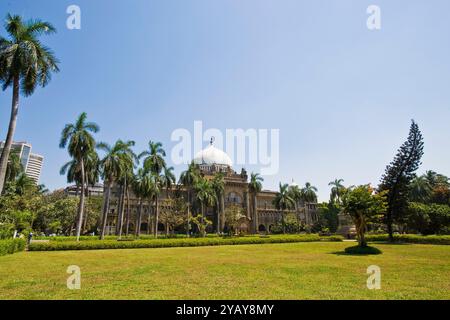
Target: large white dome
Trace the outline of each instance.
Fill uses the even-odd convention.
[[[212,144],[196,154],[194,158],[194,163],[199,164],[214,165],[212,164],[221,165],[226,165],[231,167],[232,165],[232,161],[230,158],[226,153],[219,149],[215,147]]]

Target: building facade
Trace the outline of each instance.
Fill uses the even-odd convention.
[[[283,214],[293,214],[302,224],[311,225],[317,220],[317,205],[313,203],[297,203],[296,209],[283,212],[276,209],[273,203],[277,193],[276,191],[264,190],[256,194],[256,212],[253,208],[254,196],[249,189],[249,176],[244,168],[239,172],[234,171],[232,167],[232,161],[226,153],[216,147],[212,144],[195,156],[194,161],[199,167],[202,176],[211,180],[218,171],[224,174],[224,204],[225,210],[231,206],[238,206],[243,216],[239,221],[239,231],[243,233],[270,233],[273,227],[281,223]],[[107,226],[108,233],[114,233],[118,224],[118,215],[120,204],[120,190],[116,185],[112,190]],[[137,218],[139,207],[139,201],[130,191],[129,200],[129,205],[124,205],[124,224],[128,224],[129,229],[132,233],[136,228]],[[139,227],[142,233],[153,233],[153,222],[154,205],[152,201],[144,199],[141,225]],[[169,198],[178,197],[186,197],[187,191],[181,186],[161,192],[159,203],[160,210],[170,210],[170,203]],[[216,232],[218,224],[223,226],[223,217],[218,216],[216,208],[210,207],[205,209],[205,216],[213,223],[208,227],[207,232]],[[166,226],[160,221],[158,228],[159,233],[166,231]],[[194,207],[192,212],[199,212],[199,208]]]
[[[26,142],[13,142],[11,148],[11,153],[16,153],[20,160],[25,173],[29,177],[37,184],[39,181],[43,165],[44,157],[38,154],[32,153],[32,145]],[[0,144],[0,152],[2,152],[4,145],[4,140]]]

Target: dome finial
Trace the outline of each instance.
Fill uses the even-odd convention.
[[[210,145],[214,145],[213,144],[215,140],[215,138],[216,137],[212,136],[210,141]]]

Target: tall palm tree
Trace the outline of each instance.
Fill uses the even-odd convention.
[[[139,159],[144,158],[143,165],[145,169],[155,174],[159,175],[166,165],[164,158],[167,155],[162,147],[162,143],[158,142],[149,141],[149,150],[143,151],[138,157]]]
[[[77,119],[74,124],[67,124],[63,129],[59,146],[62,148],[68,147],[69,154],[76,162],[79,167],[79,171],[81,175],[81,185],[80,200],[78,212],[77,231],[76,229],[77,242],[79,240],[83,218],[85,197],[85,163],[88,155],[95,149],[96,143],[91,133],[95,133],[99,131],[99,128],[97,124],[92,122],[87,122],[87,114],[83,112]]]
[[[204,178],[200,178],[197,182],[195,186],[195,193],[196,199],[200,204],[201,209],[202,223],[204,222],[205,214],[205,209],[209,207],[213,206],[217,203],[217,199],[216,194],[212,187],[211,183],[206,179]]]
[[[20,196],[24,195],[27,191],[36,189],[37,191],[37,187],[34,181],[23,172],[21,173],[20,173],[16,179],[14,184],[15,188],[15,193]]]
[[[143,199],[147,198],[148,196],[147,192],[148,188],[148,176],[143,168],[139,168],[137,172],[134,176],[131,184],[134,195],[137,197],[139,202],[138,213],[136,220],[136,224],[135,233],[136,237],[139,237],[141,229],[142,219]]]
[[[176,182],[176,178],[174,173],[173,172],[174,168],[172,167],[164,167],[162,171],[163,171],[162,176],[161,174],[162,186],[166,189],[166,193],[167,197],[169,197],[169,193],[172,188],[172,187]]]
[[[149,149],[141,153],[138,157],[139,159],[144,158],[143,162],[143,166],[145,170],[151,173],[152,177],[152,186],[154,202],[155,216],[154,234],[156,238],[158,235],[159,205],[159,196],[161,192],[165,178],[160,174],[166,167],[166,163],[164,159],[166,154],[162,146],[162,143],[158,142],[148,141]]]
[[[253,212],[253,228],[255,233],[257,233],[259,224],[258,220],[257,205],[257,195],[262,189],[262,183],[264,180],[258,173],[254,173],[252,172],[251,174],[250,181],[248,186],[249,190],[253,197],[253,202],[252,206]]]
[[[221,223],[221,219],[223,222],[224,212],[224,195],[225,185],[224,174],[221,172],[219,172],[215,174],[213,179],[211,183],[212,183],[212,189],[214,190],[217,201],[216,204],[216,230],[218,234],[223,230],[223,223]]]
[[[162,175],[158,175],[151,172],[149,172],[149,194],[153,200],[154,214],[154,237],[156,238],[158,237],[159,215],[159,197],[163,187],[163,180]]]
[[[301,189],[302,193],[302,199],[304,202],[308,202],[313,203],[317,202],[317,196],[316,192],[319,190],[314,186],[310,184],[312,183],[306,182],[304,187]]]
[[[118,140],[112,147],[106,143],[99,143],[97,148],[105,152],[105,157],[99,162],[102,169],[102,174],[105,186],[105,192],[102,217],[101,236],[100,234],[101,239],[104,239],[110,204],[110,196],[113,183],[120,183],[120,181],[123,177],[124,173],[131,167],[133,167],[133,161],[136,161],[133,156],[134,154],[131,148],[135,143],[132,141],[126,141]]]
[[[295,201],[292,197],[289,191],[289,185],[280,183],[279,186],[279,190],[276,195],[273,201],[273,203],[276,208],[277,209],[282,211],[282,217],[283,233],[285,233],[285,211],[291,209],[295,208]]]
[[[302,193],[300,187],[296,184],[289,186],[289,193],[294,201],[295,203],[295,209],[297,222],[299,223],[299,203],[302,199]]]
[[[195,186],[200,176],[199,166],[192,161],[189,165],[187,170],[181,173],[179,181],[180,185],[181,184],[185,187],[187,194],[187,227],[186,231],[188,237],[190,233],[190,211],[192,207],[192,193]]]
[[[19,108],[19,95],[21,90],[24,96],[32,95],[37,86],[45,87],[50,81],[52,72],[58,72],[58,61],[51,50],[40,42],[39,37],[42,35],[48,35],[56,32],[56,30],[50,23],[39,20],[35,20],[23,21],[21,17],[17,15],[12,16],[8,13],[5,26],[9,39],[0,36],[0,81],[3,91],[12,86],[13,91],[11,112],[7,134],[4,147],[0,159],[0,195],[3,190],[8,161],[15,130]]]
[[[336,179],[333,181],[329,182],[328,186],[332,186],[330,196],[330,202],[335,203],[340,203],[341,199],[342,196],[345,189],[344,185],[342,183],[345,181],[342,179]]]

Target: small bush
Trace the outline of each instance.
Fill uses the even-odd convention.
[[[7,240],[0,240],[0,256],[8,254],[11,254],[25,250],[26,243],[25,240],[21,239],[9,239]]]
[[[85,250],[108,249],[153,248],[176,247],[210,246],[225,245],[261,244],[270,243],[287,243],[320,241],[322,239],[317,235],[299,235],[291,236],[277,236],[264,238],[255,236],[223,238],[215,237],[207,238],[161,239],[145,240],[125,241],[107,240],[101,241],[97,240],[93,241],[82,241],[78,242],[70,241],[54,241],[38,243],[31,243],[29,247],[29,251],[45,251],[68,250]]]
[[[349,247],[345,249],[345,253],[349,254],[364,255],[373,255],[380,254],[383,252],[377,248],[369,246],[366,246],[362,247],[358,245],[356,246]]]
[[[398,235],[394,235],[394,242],[403,243],[429,244],[450,245],[450,236],[439,236],[435,235],[425,236],[417,235],[403,234]],[[388,242],[389,238],[387,234],[382,234],[378,235],[366,235],[366,241],[371,242]]]

